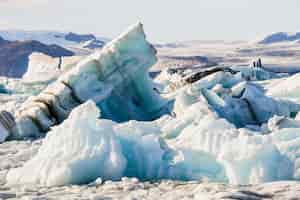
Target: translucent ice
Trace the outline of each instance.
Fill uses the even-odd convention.
[[[172,176],[169,165],[169,161],[167,157],[168,150],[165,145],[157,135],[151,133],[156,131],[155,127],[144,130],[132,129],[131,124],[123,125],[117,125],[117,123],[107,120],[99,120],[100,115],[99,111],[94,102],[88,101],[72,111],[68,119],[48,133],[43,143],[36,156],[29,161],[21,168],[11,170],[7,176],[7,180],[8,184],[38,184],[50,186],[57,185],[76,184],[89,183],[99,177],[105,180],[117,180],[124,176],[128,176],[137,177],[141,179],[155,179]],[[142,128],[150,127],[142,122],[138,125]]]
[[[11,170],[7,176],[7,180],[9,184],[31,184],[35,183],[49,186],[56,185],[62,185],[74,183],[86,183],[94,180],[99,177],[110,179],[116,179],[120,178],[124,171],[126,166],[126,159],[122,153],[120,143],[116,137],[112,128],[112,122],[108,121],[98,121],[97,118],[101,115],[93,102],[89,102],[77,108],[70,114],[70,116],[61,126],[55,127],[47,135],[41,148],[39,149],[38,154],[21,168]]]
[[[299,179],[300,169],[298,154],[300,150],[300,128],[284,128],[266,135],[261,135],[246,129],[238,129],[226,120],[219,117],[204,100],[200,99],[181,112],[176,118],[167,117],[151,122],[142,122],[132,121],[121,124],[99,118],[99,110],[93,102],[89,101],[73,110],[68,119],[48,133],[37,155],[20,168],[10,170],[7,176],[7,184],[39,184],[51,186],[55,185],[76,184],[88,183],[100,177],[105,180],[119,180],[122,176],[137,177],[142,180],[154,180],[166,178],[184,180],[202,179],[216,181],[229,182],[235,184],[247,184],[289,179]],[[200,112],[192,112],[196,110]]]
[[[0,143],[4,142],[9,135],[9,132],[5,129],[1,123],[0,124]]]
[[[16,127],[12,130],[14,138],[21,138],[40,135],[40,134],[49,130],[51,126],[56,125],[60,123],[67,118],[72,109],[84,102],[90,99],[94,100],[102,112],[102,117],[116,121],[127,121],[132,119],[139,120],[152,120],[169,111],[164,109],[165,102],[153,89],[153,84],[147,72],[148,68],[156,62],[156,50],[146,39],[142,24],[138,23],[131,27],[117,38],[109,43],[100,51],[94,53],[81,61],[61,76],[55,82],[51,84],[38,95],[27,100],[17,114],[16,119]],[[45,70],[41,64],[41,71]],[[54,60],[54,66],[58,62]],[[32,68],[33,74],[36,74]],[[28,75],[30,78],[30,70]]]
[[[298,173],[299,171],[298,158],[294,158],[300,149],[298,129],[283,129],[279,132],[274,132],[269,135],[260,135],[245,129],[236,129],[234,126],[223,119],[218,119],[218,117],[212,113],[204,115],[201,113],[192,115],[191,110],[187,109],[186,113],[182,113],[180,117],[174,121],[170,121],[164,128],[168,127],[169,136],[176,136],[166,142],[174,149],[187,149],[191,151],[205,152],[216,160],[210,164],[205,170],[213,169],[219,165],[225,172],[223,178],[218,177],[223,181],[227,180],[231,183],[236,184],[243,184],[264,182],[291,179],[299,177]],[[191,106],[195,110],[201,110],[206,105],[199,102]],[[200,168],[206,165],[200,161],[197,166]],[[188,162],[189,167],[195,166],[192,162]],[[219,180],[215,178],[211,178],[208,173],[205,175],[213,180]]]
[[[49,186],[86,183],[97,180],[119,180],[123,176],[136,177],[142,180],[174,179],[185,180],[205,180],[227,182],[234,184],[249,184],[281,180],[300,180],[300,128],[299,116],[300,106],[298,96],[298,74],[288,79],[261,69],[237,67],[240,72],[235,74],[223,71],[219,71],[204,77],[193,83],[178,85],[165,94],[167,87],[180,80],[180,76],[163,73],[157,78],[157,85],[153,85],[145,71],[156,61],[155,50],[146,40],[141,25],[137,24],[100,51],[83,60],[58,79],[56,83],[48,87],[37,97],[29,98],[20,111],[24,111],[18,122],[23,132],[33,135],[41,129],[45,131],[54,125],[60,124],[49,131],[38,153],[22,167],[10,170],[7,175],[7,184],[40,184]],[[165,102],[152,88],[157,87],[169,101],[168,107]],[[171,115],[163,115],[165,108],[169,108]],[[38,120],[39,127],[35,125],[34,119]],[[279,88],[280,83],[287,88]],[[129,121],[133,119],[149,121]],[[260,80],[273,79],[266,81]]]

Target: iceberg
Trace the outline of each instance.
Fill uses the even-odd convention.
[[[108,120],[100,119],[101,112],[93,101],[87,101],[87,102],[75,108],[64,122],[58,126],[55,126],[47,135],[37,154],[22,167],[10,170],[7,175],[7,185],[13,185],[36,184],[47,186],[58,186],[72,184],[85,184],[94,181],[98,178],[105,180],[119,180],[123,177],[136,177],[142,180],[156,180],[165,178],[185,180],[196,179],[208,176],[214,179],[218,179],[222,180],[224,173],[222,166],[210,155],[206,153],[200,153],[182,149],[178,150],[169,148],[168,144],[156,132],[157,128],[154,121],[150,123],[133,121],[121,124]],[[137,129],[131,125],[136,124],[141,129]],[[203,166],[198,164],[203,162]]]
[[[22,167],[10,170],[6,177],[7,185],[38,184],[48,186],[58,186],[72,184],[84,184],[92,182],[99,178],[103,180],[119,180],[123,177],[136,177],[142,180],[174,179],[181,180],[203,180],[227,182],[234,184],[250,184],[280,180],[299,179],[299,157],[297,153],[300,148],[300,128],[284,128],[266,135],[256,134],[246,129],[237,129],[226,120],[218,117],[216,113],[211,111],[205,102],[198,101],[192,105],[177,118],[158,119],[158,121],[146,122],[131,121],[120,124],[109,120],[99,119],[102,113],[93,101],[88,101],[73,110],[69,116],[62,124],[54,127],[47,135],[37,154]],[[193,113],[189,111],[198,109],[199,113]]]
[[[82,58],[82,56],[72,56],[55,58],[45,54],[41,53],[37,53],[33,52],[29,57],[28,67],[26,72],[22,77],[22,82],[29,84],[44,83],[50,83],[56,80],[62,73],[66,73],[68,71],[78,63]]]
[[[55,127],[47,135],[42,146],[39,150],[37,155],[20,169],[11,170],[7,176],[8,183],[16,183],[31,184],[35,183],[48,186],[59,185],[64,185],[72,183],[77,184],[90,182],[99,177],[114,179],[120,178],[126,166],[126,161],[120,149],[120,143],[116,137],[112,128],[112,122],[108,121],[97,121],[101,114],[93,102],[88,102],[74,109],[69,118],[60,126]]]
[[[228,182],[232,184],[253,184],[257,183],[281,180],[290,180],[299,177],[299,171],[298,158],[292,156],[296,156],[300,146],[299,139],[298,129],[289,128],[285,128],[267,135],[262,135],[244,128],[238,129],[226,120],[218,117],[216,113],[212,112],[207,109],[207,113],[192,114],[191,110],[203,110],[206,106],[202,101],[194,104],[183,114],[181,114],[179,118],[169,122],[162,129],[168,128],[169,133],[167,136],[172,139],[167,140],[167,144],[173,149],[186,149],[190,151],[207,153],[214,161],[209,164],[202,172],[202,176],[206,177],[210,180]],[[206,166],[207,162],[200,162],[196,164],[192,162],[184,162],[188,168],[199,168]],[[224,175],[221,174],[217,177],[212,177],[208,171],[217,167],[217,166],[224,171]],[[202,158],[198,154],[197,159]],[[189,178],[193,179],[195,174]],[[175,125],[172,131],[172,125]]]
[[[232,93],[228,92],[227,95],[221,96],[217,95],[213,90],[201,89],[202,93],[206,100],[216,111],[220,116],[226,118],[230,122],[234,124],[238,127],[243,127],[247,125],[262,125],[263,123],[267,123],[269,119],[276,115],[279,116],[291,117],[296,113],[300,111],[300,105],[296,103],[284,100],[277,99],[267,96],[261,88],[257,85],[253,83],[249,83],[241,82],[232,88]]]
[[[35,137],[50,130],[50,127],[61,123],[67,118],[71,110],[90,99],[94,100],[101,110],[103,118],[110,119],[118,122],[127,121],[132,119],[139,120],[152,120],[169,111],[164,108],[166,103],[153,89],[153,84],[147,72],[148,68],[156,62],[156,51],[154,47],[146,41],[146,37],[141,23],[137,23],[131,27],[117,38],[106,45],[102,50],[95,53],[82,60],[75,66],[70,68],[67,72],[62,74],[57,80],[46,88],[39,94],[28,99],[22,106],[15,116],[16,126],[9,131],[14,138]]]

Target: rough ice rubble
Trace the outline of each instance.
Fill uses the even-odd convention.
[[[163,123],[151,122],[141,122],[133,121],[121,124],[99,118],[99,110],[93,102],[90,101],[73,110],[68,119],[48,133],[37,155],[20,168],[10,170],[7,176],[8,185],[21,184],[38,184],[50,186],[88,183],[99,177],[106,180],[119,180],[122,176],[137,177],[143,180],[167,178],[183,180],[197,180],[206,179],[212,181],[220,181],[235,184],[242,184],[266,182],[279,180],[298,179],[300,168],[297,153],[300,148],[300,129],[281,129],[268,135],[259,135],[245,129],[237,129],[226,120],[218,118],[217,114],[211,111],[204,100],[191,105],[177,118],[158,119]],[[189,112],[196,109],[201,112]],[[163,135],[170,131],[171,135]],[[173,126],[181,123],[179,127]],[[172,131],[178,133],[173,135]]]
[[[49,186],[89,183],[99,177],[105,180],[119,180],[122,176],[133,177],[137,177],[142,180],[155,180],[165,178],[190,180],[207,177],[218,180],[223,180],[224,172],[221,165],[211,156],[206,153],[200,153],[187,150],[183,150],[170,149],[163,139],[156,134],[157,129],[156,122],[129,122],[122,124],[118,124],[109,120],[99,119],[99,110],[92,101],[88,102],[74,109],[71,113],[68,119],[48,133],[43,143],[36,156],[27,162],[23,167],[10,170],[7,176],[7,182],[9,185],[22,184],[39,184]],[[137,124],[138,129],[132,127],[132,123]]]
[[[100,177],[104,179],[119,179],[123,176],[137,177],[143,180],[167,178],[185,180],[203,179],[240,184],[258,183],[281,180],[300,179],[300,160],[297,155],[300,150],[300,135],[299,122],[288,117],[291,112],[297,111],[298,107],[295,103],[282,102],[266,96],[257,85],[244,83],[237,81],[229,81],[232,88],[228,87],[228,81],[232,75],[225,75],[221,72],[209,76],[190,86],[186,86],[177,91],[173,110],[175,117],[163,116],[157,120],[149,122],[132,121],[120,124],[105,120],[98,120],[97,110],[93,103],[89,102],[74,110],[67,120],[48,134],[38,154],[21,168],[10,171],[7,177],[8,184],[27,184],[60,185],[86,183]],[[244,97],[250,101],[257,97],[261,104],[254,104],[252,109],[267,123],[255,122],[259,130],[253,131],[247,128],[239,128],[233,123],[236,118],[232,118],[233,122],[229,120],[232,115],[221,116],[217,106],[223,106],[224,113],[233,113],[237,116],[242,116],[250,111],[247,104],[243,111],[226,106],[231,99]],[[229,88],[225,94],[219,96],[214,90],[216,85]],[[259,110],[263,102],[267,102],[269,115],[265,118],[265,113]],[[271,116],[279,113],[289,115],[277,117]],[[240,104],[237,100],[233,105]],[[293,128],[286,124],[293,124]],[[246,119],[245,124],[250,123]]]
[[[276,100],[265,95],[258,85],[245,83],[240,80],[240,84],[233,84],[231,89],[222,94],[218,95],[214,88],[217,84],[224,88],[228,88],[228,85],[223,82],[224,80],[217,78],[219,74],[214,74],[201,80],[197,83],[179,90],[179,94],[176,94],[176,98],[174,110],[177,117],[173,120],[171,120],[162,127],[162,133],[168,138],[174,138],[166,142],[176,149],[181,148],[193,150],[203,151],[213,156],[225,169],[226,173],[226,177],[230,183],[239,184],[255,183],[298,178],[299,165],[296,157],[290,157],[299,150],[298,136],[294,133],[300,130],[291,128],[299,128],[300,122],[289,118],[294,113],[299,112],[299,105],[288,101]],[[236,129],[241,125],[251,125],[252,122],[257,128],[256,132],[244,128]],[[276,137],[282,133],[291,141],[281,140]],[[273,132],[269,135],[261,135],[263,130],[266,125],[268,126],[268,133]],[[275,115],[280,115],[281,120],[277,120]],[[241,104],[246,99],[249,103]],[[287,148],[283,151],[282,146]],[[295,138],[291,138],[292,134]],[[255,114],[256,117],[251,116]]]
[[[73,183],[85,183],[93,180],[98,177],[109,178],[109,179],[120,178],[125,168],[126,161],[120,149],[120,144],[112,129],[113,122],[105,121],[97,121],[100,114],[93,102],[88,102],[74,110],[61,126],[55,127],[47,135],[43,143],[36,156],[24,165],[22,169],[11,170],[7,176],[8,183],[20,183],[29,184],[36,183],[49,186],[56,185],[63,185]]]
[[[250,66],[233,66],[229,69],[239,72],[233,76],[229,73],[220,72],[217,74],[223,74],[216,76],[222,79],[223,85],[226,88],[231,87],[237,83],[243,81],[260,81],[280,78],[288,76],[285,74],[278,74],[271,72],[265,70],[261,68],[253,68]],[[184,77],[194,73],[193,70],[180,71],[176,73],[174,70],[164,69],[155,79],[156,86],[163,92],[172,92],[185,85],[182,81]],[[204,81],[198,81],[198,85],[202,85]]]
[[[208,76],[191,85],[182,85],[173,93],[165,96],[171,99],[175,98],[173,117],[164,116],[157,120],[149,122],[142,122],[132,121],[121,124],[105,120],[98,120],[99,115],[95,105],[89,102],[73,110],[69,118],[59,126],[54,128],[47,136],[38,154],[21,168],[10,171],[7,177],[8,184],[39,184],[51,186],[58,185],[87,183],[99,177],[114,180],[119,179],[123,176],[130,176],[137,177],[143,180],[169,178],[184,180],[203,179],[241,184],[256,183],[289,179],[300,179],[299,140],[299,122],[291,118],[293,114],[299,111],[299,104],[272,98],[261,88],[259,83],[248,83],[244,80],[261,80],[278,77],[259,70],[256,74],[248,70],[234,75],[224,72],[218,72]],[[133,84],[121,89],[117,88],[113,97],[105,103],[98,101],[111,92],[110,84],[96,85],[91,84],[99,81],[96,75],[98,60],[104,59],[103,63],[108,63],[108,71],[116,65],[110,61],[118,61],[124,57],[110,59],[116,52],[110,53],[111,49],[107,47],[104,51],[106,56],[101,57],[102,53],[93,55],[79,64],[69,74],[58,79],[69,82],[84,101],[92,97],[101,109],[101,116],[110,117],[118,121],[126,119],[115,106],[129,101],[127,97],[123,99],[123,92],[135,85],[141,86],[138,90],[149,89],[151,85],[138,85],[145,80],[137,78]],[[135,34],[133,41],[129,38],[116,49],[121,50],[136,40]],[[161,77],[160,84],[162,89],[173,81]],[[54,89],[48,88],[45,92],[56,91],[58,95],[63,88],[53,85]],[[31,115],[37,115],[46,123],[47,119],[43,118],[42,114],[33,109]],[[107,91],[94,98],[95,92],[105,87]],[[114,50],[114,44],[124,39],[124,34],[112,44]],[[137,45],[135,54],[145,47]],[[156,101],[146,103],[151,106]],[[92,91],[84,90],[91,87]],[[118,81],[116,76],[114,84]]]
[[[133,130],[129,125],[123,127],[114,122],[107,120],[99,120],[99,111],[94,102],[90,101],[78,107],[72,111],[68,119],[48,133],[43,143],[36,156],[25,164],[22,168],[14,169],[9,172],[7,176],[7,183],[12,185],[15,184],[38,184],[50,186],[60,185],[89,183],[99,177],[106,180],[119,180],[123,176],[138,177],[142,179],[155,179],[172,176],[170,169],[168,172],[168,158],[164,157],[168,151],[158,136],[153,134],[133,132],[128,132],[128,130]]]
[[[204,179],[240,184],[256,183],[280,180],[299,178],[299,160],[295,153],[300,149],[298,129],[281,129],[278,125],[286,123],[283,119],[279,120],[275,117],[268,121],[269,131],[276,131],[266,135],[262,135],[244,128],[239,129],[218,114],[202,92],[203,87],[195,88],[186,87],[176,97],[174,105],[175,118],[168,116],[164,116],[153,122],[142,122],[132,121],[120,124],[104,120],[98,120],[97,110],[93,103],[89,102],[74,110],[67,120],[48,134],[38,154],[22,168],[10,171],[7,177],[8,184],[38,183],[45,185],[58,185],[86,183],[100,177],[104,179],[118,179],[123,176],[138,177],[142,179],[149,179],[170,178],[183,180]],[[222,82],[215,81],[210,87],[214,88],[214,84],[222,84]],[[300,124],[292,119],[283,118],[296,124]],[[103,160],[108,161],[110,167],[104,164]],[[216,80],[209,76],[208,80]],[[32,173],[27,174],[30,168]],[[106,149],[104,144],[109,145]],[[86,163],[90,167],[85,167]]]
[[[264,90],[258,83],[246,82],[241,73],[233,75],[227,72],[221,71],[205,77],[191,85],[186,85],[169,94],[166,95],[167,98],[173,98],[177,96],[181,96],[178,101],[182,101],[179,106],[175,106],[174,111],[176,114],[176,109],[184,109],[187,107],[188,103],[192,103],[197,101],[201,98],[204,98],[213,109],[218,113],[220,117],[224,118],[238,127],[244,127],[248,125],[260,125],[267,122],[272,116],[277,115],[289,117],[300,111],[300,105],[286,100],[275,99],[266,95]],[[182,108],[180,108],[180,105],[186,105]],[[159,84],[164,85],[160,81]]]
[[[162,107],[165,103],[159,95],[153,91],[153,85],[147,73],[147,69],[156,62],[156,51],[152,45],[147,42],[143,29],[142,24],[138,23],[131,27],[117,38],[109,43],[100,51],[94,53],[81,61],[61,76],[55,82],[51,84],[38,95],[30,98],[23,104],[21,109],[16,113],[16,124],[18,125],[11,130],[13,138],[36,137],[49,130],[51,126],[61,123],[69,114],[72,109],[89,99],[93,99],[101,109],[103,118],[113,119],[115,121],[126,121],[131,119],[144,120],[151,120],[166,112]]]
[[[235,184],[242,184],[266,182],[280,180],[284,180],[298,178],[299,170],[298,159],[295,152],[299,151],[300,146],[299,141],[299,134],[300,129],[283,129],[272,133],[268,135],[261,135],[256,132],[253,132],[247,129],[237,129],[226,120],[219,118],[216,113],[210,111],[205,103],[200,101],[191,105],[186,111],[186,113],[182,113],[178,118],[171,121],[162,128],[174,126],[174,130],[177,134],[173,135],[173,139],[166,141],[175,150],[185,149],[208,153],[220,166],[224,167],[225,175],[222,180]],[[196,114],[190,111],[196,109],[200,111]],[[207,168],[210,169],[215,166],[213,164]],[[202,164],[198,163],[199,168]],[[292,154],[296,157],[291,157]]]

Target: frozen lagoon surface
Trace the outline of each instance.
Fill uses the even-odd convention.
[[[145,103],[146,112],[163,104],[170,114],[162,114],[154,120],[140,121],[114,120],[126,122],[119,123],[105,118],[119,119],[124,117],[122,110],[111,109],[96,101],[95,95],[85,92],[85,85],[79,82],[85,80],[88,84],[98,80],[95,76],[88,77],[89,72],[82,67],[94,65],[83,65],[89,62],[88,58],[70,73],[69,80],[87,101],[74,109],[61,124],[53,127],[44,138],[37,140],[7,141],[0,145],[1,152],[0,175],[0,198],[85,199],[121,198],[136,199],[155,199],[164,197],[164,199],[244,199],[284,199],[299,197],[299,185],[296,181],[300,180],[300,123],[299,119],[300,101],[297,95],[300,82],[298,73],[292,76],[277,74],[256,68],[233,66],[232,69],[239,72],[234,74],[224,71],[220,71],[207,76],[191,84],[185,84],[181,76],[163,71],[153,82],[144,75],[141,80],[144,88],[137,88],[141,97],[154,98],[150,102],[158,104],[153,106]],[[45,86],[41,82],[24,85],[22,80],[3,80],[3,84],[6,88],[2,98],[12,97],[9,102],[3,104],[3,108],[13,112],[20,106],[14,104],[19,104],[29,93],[31,87],[37,88],[35,92],[42,91]],[[147,93],[151,86],[160,89],[161,96]],[[124,107],[134,109],[128,102],[124,102]],[[76,70],[82,70],[82,76],[77,77]],[[109,98],[105,104],[112,106],[109,101],[117,98]],[[138,111],[136,116],[143,116],[144,112]],[[119,94],[124,94],[122,88],[117,90]],[[123,40],[127,46],[125,38],[121,36],[118,40]],[[92,89],[100,91],[96,84]],[[94,60],[96,54],[89,58]],[[106,63],[111,63],[107,57]],[[2,141],[7,136],[3,134]],[[121,97],[117,99],[129,99]]]

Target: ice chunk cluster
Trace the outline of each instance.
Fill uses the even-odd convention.
[[[171,120],[162,127],[162,132],[169,138],[167,141],[171,148],[178,150],[183,149],[190,151],[206,153],[216,160],[214,165],[211,161],[207,167],[207,162],[200,162],[195,165],[191,166],[192,162],[187,162],[189,166],[194,168],[196,166],[203,169],[204,177],[208,177],[211,180],[217,180],[207,172],[219,165],[224,169],[225,175],[221,177],[222,181],[227,181],[233,184],[244,184],[266,182],[280,180],[297,179],[299,169],[297,152],[300,150],[300,145],[299,141],[300,137],[298,128],[288,128],[280,129],[264,136],[258,132],[243,128],[238,129],[226,120],[218,117],[218,114],[211,111],[204,100],[204,102],[199,101],[191,105],[175,119]],[[300,126],[300,122],[290,119],[289,120]],[[206,165],[206,169],[202,168]]]
[[[18,122],[23,131],[30,134],[38,130],[32,121],[37,120],[43,130],[57,124],[55,120],[62,123],[50,130],[37,154],[22,167],[10,170],[7,175],[7,183],[11,185],[18,184],[38,184],[50,186],[87,183],[100,178],[104,180],[119,180],[123,176],[136,177],[142,180],[172,179],[185,180],[203,180],[218,181],[236,184],[249,184],[281,180],[300,180],[300,123],[299,119],[300,103],[298,97],[298,74],[288,78],[262,69],[235,67],[237,71],[220,69],[194,76],[191,82],[186,82],[180,74],[168,74],[166,70],[158,77],[156,85],[152,84],[146,72],[148,67],[156,61],[155,50],[146,40],[141,25],[137,24],[107,46],[100,52],[95,53],[79,63],[67,73],[60,77],[55,84],[49,86],[36,98],[30,99],[25,106],[23,118]],[[168,105],[152,88],[162,91],[163,98],[168,100]],[[277,89],[280,84],[286,86],[287,90]],[[166,109],[171,115],[162,115]],[[149,121],[127,121],[131,119],[144,120]],[[295,86],[289,86],[289,81],[294,82]]]
[[[168,150],[158,136],[154,134],[150,134],[151,129],[143,130],[147,125],[142,122],[138,125],[140,129],[136,128],[132,129],[131,124],[123,125],[107,120],[99,120],[100,114],[99,110],[93,101],[89,101],[73,110],[68,119],[48,133],[44,141],[42,146],[35,157],[29,161],[21,168],[11,170],[7,176],[7,180],[8,184],[40,184],[49,186],[60,185],[89,183],[99,177],[105,180],[117,180],[124,176],[138,177],[142,179],[157,179],[167,177],[170,172],[168,166]],[[153,126],[151,130],[156,130]]]
[[[89,102],[77,108],[71,113],[69,118],[60,126],[55,127],[47,135],[42,146],[35,157],[24,165],[22,169],[11,170],[8,175],[8,183],[16,183],[20,182],[25,184],[36,183],[49,186],[56,185],[63,185],[73,183],[79,184],[93,181],[96,177],[100,177],[113,179],[121,177],[126,165],[126,160],[122,154],[120,144],[111,127],[113,122],[105,121],[98,121],[97,118],[101,115],[93,102]]]
[[[218,117],[216,113],[212,112],[205,103],[201,101],[193,104],[177,118],[165,117],[153,122],[142,122],[132,121],[121,124],[99,118],[99,110],[93,102],[90,101],[73,110],[68,119],[48,133],[37,155],[20,168],[10,170],[7,176],[7,184],[40,184],[50,186],[59,185],[88,183],[100,177],[105,180],[118,180],[123,176],[140,178],[142,180],[155,180],[165,178],[184,180],[206,180],[228,182],[234,184],[243,184],[292,179],[299,179],[299,158],[297,153],[300,149],[300,128],[282,129],[267,135],[260,135],[245,129],[237,129],[227,121]],[[196,109],[200,112],[190,112]]]

